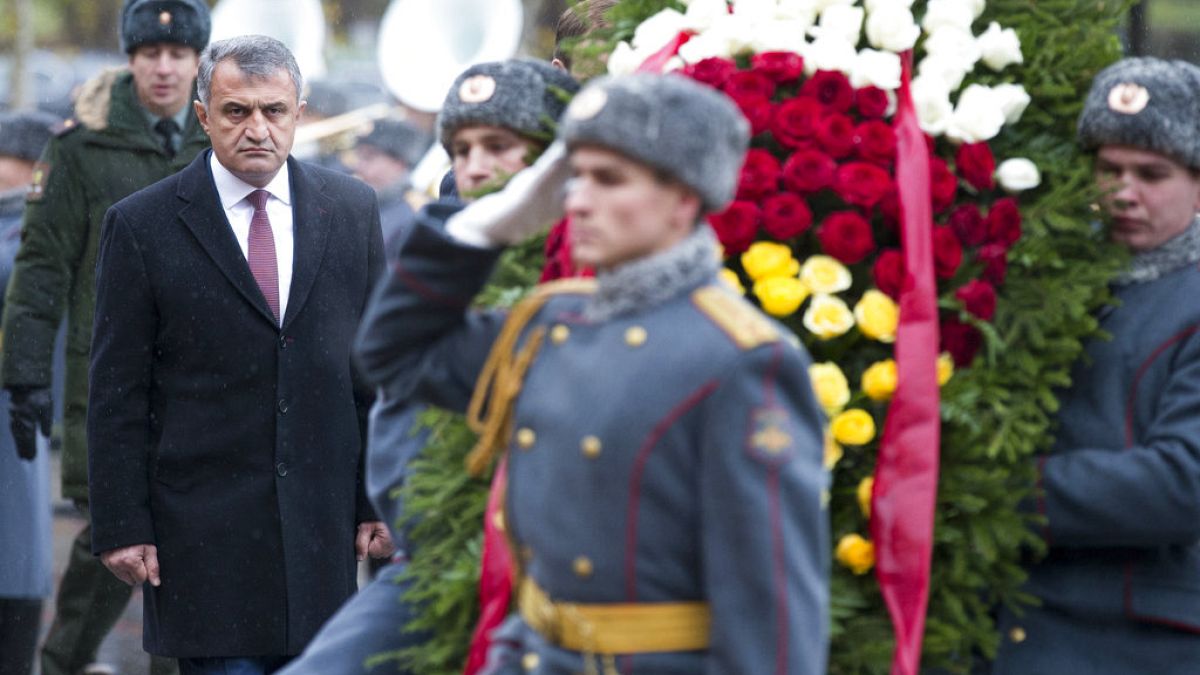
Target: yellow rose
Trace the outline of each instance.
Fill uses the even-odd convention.
[[[794,259],[790,248],[783,244],[772,242],[756,242],[750,246],[748,250],[742,254],[741,259],[744,270],[752,279],[757,280],[773,277],[786,277],[798,275],[799,263]]]
[[[745,289],[737,273],[730,269],[726,268],[722,268],[719,273],[721,280],[727,284],[740,295],[745,295]]]
[[[753,291],[765,312],[775,317],[786,317],[796,312],[800,306],[809,295],[809,290],[797,277],[771,277],[759,280],[754,283]]]
[[[897,386],[897,374],[896,363],[892,358],[874,363],[864,371],[861,380],[861,388],[868,397],[876,401],[885,401],[891,398]]]
[[[869,476],[863,479],[859,484],[856,491],[857,500],[864,518],[870,518],[871,510],[871,501],[874,482],[874,478]]]
[[[852,283],[852,277],[850,271],[839,261],[829,256],[821,255],[815,255],[808,258],[801,267],[799,272],[801,280],[815,293],[831,294],[849,289]]]
[[[834,417],[830,426],[834,439],[843,445],[863,445],[869,442],[875,437],[876,429],[872,416],[863,409],[851,409],[843,412]]]
[[[869,338],[888,343],[894,342],[899,316],[899,309],[895,302],[885,294],[875,289],[866,291],[855,307],[854,314],[861,332]]]
[[[951,379],[954,374],[955,370],[953,359],[949,353],[942,352],[937,361],[937,379],[939,386],[943,386]]]
[[[845,302],[835,296],[823,294],[819,294],[814,296],[812,301],[803,318],[803,326],[820,339],[827,340],[843,335],[854,325],[854,317]]]
[[[812,364],[809,368],[809,375],[820,405],[831,415],[841,410],[850,399],[850,392],[847,380],[843,372],[835,363],[829,362]]]
[[[835,556],[838,562],[852,571],[856,575],[863,575],[872,568],[875,562],[875,553],[873,543],[857,534],[851,534],[841,537],[836,547]]]
[[[824,466],[827,471],[832,471],[844,455],[843,447],[835,441],[827,428],[825,435],[824,442]]]

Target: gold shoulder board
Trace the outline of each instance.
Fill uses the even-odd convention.
[[[775,342],[780,339],[779,332],[773,323],[746,301],[717,286],[709,285],[696,290],[692,297],[694,303],[700,311],[706,315],[741,349],[748,350],[761,345]]]

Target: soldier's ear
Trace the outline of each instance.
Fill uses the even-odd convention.
[[[209,134],[209,122],[206,108],[201,101],[195,100],[193,103],[194,111],[199,122],[205,132]]]

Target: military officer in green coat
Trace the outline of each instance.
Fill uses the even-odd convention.
[[[200,0],[125,0],[120,19],[120,41],[129,58],[128,69],[105,72],[86,84],[77,99],[75,118],[68,120],[51,140],[35,170],[34,183],[28,195],[20,246],[5,300],[3,319],[4,350],[0,376],[12,397],[11,428],[19,455],[29,458],[36,452],[36,435],[48,433],[53,408],[50,392],[52,353],[57,331],[65,313],[67,361],[63,426],[62,493],[88,515],[87,447],[85,435],[89,358],[94,308],[94,270],[101,223],[106,210],[115,202],[181,169],[209,144],[191,109],[199,53],[208,43],[211,21],[207,4]],[[75,675],[93,660],[103,638],[122,613],[132,589],[113,576],[91,554],[89,526],[76,539],[58,593],[56,614],[41,657],[44,675]],[[175,671],[173,661],[152,664],[154,673]]]

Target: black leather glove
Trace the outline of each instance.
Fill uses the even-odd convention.
[[[31,461],[37,456],[37,438],[39,427],[43,436],[49,436],[53,419],[53,407],[51,391],[46,387],[15,387],[10,389],[10,428],[16,447],[18,456],[22,459]]]

